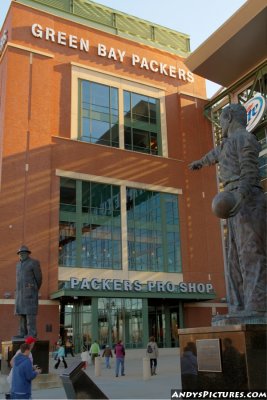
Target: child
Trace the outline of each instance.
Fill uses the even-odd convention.
[[[110,369],[111,368],[110,363],[110,357],[113,357],[112,351],[109,346],[110,345],[106,345],[106,346],[103,352],[102,357],[105,357],[105,360],[106,368]]]
[[[63,345],[57,345],[57,361],[54,367],[56,369],[57,369],[61,361],[63,362],[65,368],[67,368],[67,364],[65,360],[65,349]]]

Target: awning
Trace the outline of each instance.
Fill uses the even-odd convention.
[[[192,72],[225,87],[229,86],[244,76],[266,59],[267,53],[267,5],[266,0],[248,0],[244,5],[187,58],[185,63]]]
[[[79,290],[65,289],[61,289],[51,294],[50,297],[51,300],[57,299],[65,297],[98,297],[105,298],[103,297],[115,298],[113,297],[120,298],[155,298],[172,299],[201,301],[206,300],[212,300],[216,298],[216,293],[175,293],[161,292],[163,293],[155,292],[146,292],[142,291],[138,292],[125,292],[109,291]]]

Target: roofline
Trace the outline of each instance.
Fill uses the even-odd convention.
[[[205,61],[236,34],[250,21],[266,7],[266,0],[247,0],[247,2],[242,6],[222,25],[210,36],[194,51],[189,55],[185,62],[185,63],[192,72],[201,64]],[[256,2],[257,2],[258,7],[254,7]]]

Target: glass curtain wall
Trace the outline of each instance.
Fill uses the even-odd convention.
[[[132,93],[128,91],[124,91],[124,125],[125,149],[156,155],[162,155],[160,135],[160,104],[158,99],[153,98],[135,93]]]
[[[79,79],[78,128],[78,136],[79,140],[87,142],[115,147],[119,147],[119,111],[124,115],[124,135],[125,149],[141,152],[154,155],[162,155],[161,136],[160,107],[160,101],[158,99],[109,86],[98,83],[85,80]],[[119,98],[123,96],[123,110],[119,110]]]
[[[115,147],[119,147],[119,128],[118,89],[101,84],[84,80],[79,80],[79,105],[79,138],[83,141]]]
[[[61,305],[60,314],[60,334],[63,344],[66,342],[67,338],[71,340],[74,345],[75,352],[79,352],[84,349],[88,349],[92,341],[92,314],[91,303],[88,299],[78,302],[69,302]]]
[[[179,228],[178,203],[177,195],[130,188],[127,188],[127,220],[128,248],[129,270],[151,271],[162,272],[181,272],[182,268],[181,263],[180,235]]]
[[[121,221],[120,198],[120,189],[118,186],[61,178],[60,195],[60,212],[59,235],[59,266],[74,267],[122,269],[121,254]]]
[[[113,347],[116,342],[120,339],[122,340],[127,348],[136,347],[141,347],[142,345],[143,324],[142,315],[142,299],[107,298],[98,298],[98,321],[99,333],[98,335],[101,346],[108,344]]]

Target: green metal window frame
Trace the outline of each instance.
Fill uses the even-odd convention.
[[[186,58],[190,52],[190,39],[189,35],[153,23],[88,0],[20,0],[22,3],[72,21],[95,28],[114,35],[158,48],[181,56]]]
[[[178,200],[177,195],[173,194],[127,188],[127,228],[128,250],[129,270],[136,271],[144,271],[167,272],[177,273],[182,272],[181,250],[180,239],[179,217]]]
[[[121,229],[120,190],[119,186],[84,181],[65,178],[61,178],[61,188],[70,184],[75,183],[75,202],[72,195],[72,204],[67,204],[62,202],[63,194],[61,195],[60,210],[59,235],[59,265],[67,267],[80,267],[96,269],[107,269],[122,270]],[[97,194],[97,185],[100,189],[102,197],[102,207],[97,207],[98,198],[94,203],[94,198]],[[88,205],[85,200],[87,186],[89,186],[88,201]],[[105,195],[105,191],[110,193]]]
[[[119,147],[119,111],[118,88],[83,79],[79,79],[78,82],[78,136],[79,140],[91,143],[100,144],[115,147]],[[92,99],[97,96],[97,90],[102,90],[100,89],[108,91],[108,96],[102,96],[102,99],[96,103]],[[101,137],[98,136],[96,129],[97,124],[106,124],[106,130]],[[104,105],[105,100],[109,104]],[[115,96],[117,100],[113,101]],[[86,85],[88,89],[84,89]]]
[[[125,149],[156,155],[162,155],[160,112],[160,103],[159,99],[125,90],[123,91],[124,113],[124,125],[125,145]],[[129,108],[126,113],[126,96],[129,97]],[[138,103],[134,102],[134,97],[139,97],[140,99]],[[153,108],[153,102],[155,105]]]

